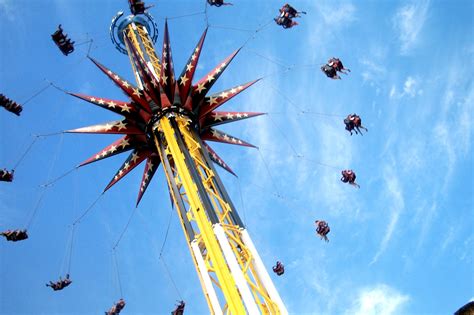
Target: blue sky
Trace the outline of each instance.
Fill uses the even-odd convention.
[[[276,1],[234,1],[234,6],[206,9],[210,27],[195,80],[204,75],[228,55],[252,37],[212,89],[216,92],[258,78],[265,78],[221,108],[225,110],[266,112],[270,114],[221,128],[257,146],[259,150],[219,144],[212,146],[240,177],[218,170],[268,269],[279,259],[286,265],[285,275],[272,278],[291,314],[450,314],[474,297],[473,130],[471,126],[474,98],[472,74],[474,46],[473,2],[467,1],[292,1],[293,6],[307,12],[294,29],[284,30],[270,23],[282,4]],[[13,184],[0,184],[0,230],[24,226],[40,198],[41,203],[29,229],[30,239],[21,243],[0,242],[0,314],[96,314],[109,308],[120,296],[111,250],[133,211],[143,168],[139,167],[103,195],[76,229],[71,268],[72,286],[54,293],[43,285],[63,275],[71,223],[97,199],[126,156],[118,156],[80,168],[45,190],[39,186],[64,174],[117,138],[113,136],[65,134],[40,138],[17,168]],[[127,9],[127,1],[22,1],[0,0],[0,92],[21,103],[48,84],[45,79],[68,91],[124,100],[122,93],[85,57],[89,44],[78,45],[74,53],[65,58],[49,38],[59,23],[77,44],[94,39],[90,55],[133,82],[128,59],[115,50],[108,37],[109,22],[117,11]],[[124,299],[128,302],[123,314],[169,314],[176,300],[185,299],[187,315],[209,313],[176,215],[171,208],[164,176],[159,168],[116,251]],[[21,117],[0,111],[0,167],[12,168],[37,134],[47,134],[117,119],[114,114],[95,107],[50,87],[25,105]],[[157,20],[160,31],[157,47],[161,47],[164,18],[168,16],[175,69],[179,74],[206,25],[204,13],[183,18],[184,14],[204,12],[204,1],[160,1],[150,12]],[[339,57],[352,72],[338,81],[328,80],[318,68],[332,56]],[[344,129],[343,116],[356,112],[370,132],[352,138]],[[357,172],[360,191],[339,181],[340,170],[350,167]],[[324,218],[331,227],[328,244],[315,236],[313,221]],[[162,258],[158,258],[169,222],[170,227]],[[168,277],[163,260],[173,277]]]

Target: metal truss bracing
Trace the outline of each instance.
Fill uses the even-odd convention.
[[[140,55],[149,65],[151,69],[153,69],[155,75],[159,78],[161,71],[161,64],[160,60],[157,56],[154,46],[148,34],[146,27],[142,25],[138,24],[131,24],[123,31],[128,38],[137,49]],[[138,72],[133,61],[132,62],[131,57],[129,54],[130,62],[132,65],[137,81],[141,85],[140,79],[138,75]]]
[[[185,114],[169,111],[158,116],[150,126],[155,147],[165,173],[171,197],[175,206],[210,310],[212,314],[287,314],[287,311],[276,290],[249,236],[214,167],[209,151],[196,130],[191,124],[191,120]],[[140,89],[146,89],[146,82],[142,81],[140,71],[147,70],[136,63],[137,55],[145,61],[156,78],[160,78],[162,66],[144,26],[132,23],[124,31],[129,46],[134,45],[135,57],[128,51],[132,66]]]

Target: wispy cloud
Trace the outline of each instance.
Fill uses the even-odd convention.
[[[444,159],[447,170],[444,183],[444,190],[448,187],[451,178],[459,158],[464,156],[470,151],[472,134],[472,105],[474,101],[474,89],[472,85],[462,90],[466,93],[462,93],[455,92],[460,88],[456,88],[462,84],[458,75],[451,73],[446,83],[446,88],[442,100],[442,106],[438,120],[434,127],[434,139],[436,146],[436,152],[439,157]]]
[[[368,84],[373,87],[377,87],[377,91],[386,87],[385,80],[387,79],[388,73],[386,65],[387,65],[387,57],[389,52],[385,46],[381,43],[374,41],[369,46],[367,49],[367,53],[362,56],[359,60],[359,62],[362,66],[362,70],[361,75],[363,79],[363,82]]]
[[[378,81],[379,78],[385,76],[386,72],[386,68],[381,64],[383,63],[378,63],[373,59],[367,59],[365,58],[360,61],[361,63],[364,67],[364,69],[361,75],[365,83],[366,82],[373,83]]]
[[[1,16],[5,16],[9,21],[13,21],[16,19],[15,10],[13,10],[12,3],[12,1],[8,0],[0,0],[0,14]]]
[[[383,284],[380,284],[373,287],[367,288],[361,290],[351,309],[345,314],[360,315],[384,315],[399,314],[404,305],[410,300],[410,297],[401,293],[387,285]]]
[[[393,18],[393,26],[398,33],[399,40],[401,44],[400,50],[402,54],[408,54],[418,42],[420,34],[426,20],[429,6],[429,0],[421,1],[412,4],[403,6],[398,10]]]
[[[393,165],[392,166],[386,165],[384,173],[386,174],[384,180],[387,188],[386,195],[387,199],[391,201],[386,204],[391,204],[390,213],[390,219],[384,236],[377,252],[374,256],[370,264],[374,264],[385,251],[391,239],[396,226],[399,220],[401,212],[403,211],[405,205],[402,188],[397,175],[393,170],[397,168]]]
[[[354,5],[350,3],[345,3],[338,6],[333,3],[326,5],[322,5],[319,2],[318,7],[321,12],[323,19],[326,24],[336,25],[342,25],[354,21],[355,17],[355,13],[356,9]]]
[[[408,97],[413,98],[417,96],[418,95],[422,95],[424,90],[420,88],[420,80],[421,79],[410,76],[408,76],[405,80],[401,89],[399,89],[394,85],[392,86],[390,91],[389,94],[389,98],[392,99],[399,99],[403,97]],[[401,92],[398,91],[401,90]]]

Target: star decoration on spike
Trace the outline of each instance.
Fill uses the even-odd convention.
[[[145,61],[144,52],[139,51],[140,47],[124,33],[125,46],[137,75],[137,87],[90,57],[92,62],[116,84],[128,98],[128,102],[74,93],[68,94],[125,117],[121,120],[111,121],[106,123],[70,130],[71,133],[108,134],[121,134],[121,137],[82,163],[81,166],[117,155],[127,151],[132,151],[106,187],[105,191],[109,189],[145,160],[145,165],[137,199],[137,207],[161,162],[154,139],[152,124],[158,123],[161,116],[172,111],[171,115],[184,115],[194,122],[193,127],[203,141],[203,150],[213,162],[234,175],[233,171],[206,141],[213,141],[250,147],[254,146],[238,138],[216,129],[216,126],[262,115],[263,113],[248,112],[214,111],[219,107],[258,81],[252,81],[208,96],[206,95],[228,66],[240,49],[234,52],[198,81],[193,83],[194,76],[202,50],[207,31],[205,30],[179,76],[175,76],[167,22],[165,23],[162,60],[157,62],[162,66],[156,71]]]

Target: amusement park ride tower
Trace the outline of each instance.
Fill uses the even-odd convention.
[[[232,173],[232,171],[208,145],[205,140],[248,146],[252,145],[214,128],[214,126],[256,116],[263,113],[237,112],[218,112],[214,110],[258,80],[208,96],[206,94],[238,52],[238,49],[194,85],[192,82],[207,31],[202,35],[180,76],[175,80],[167,23],[165,24],[162,56],[160,60],[154,47],[157,36],[157,27],[152,17],[145,11],[143,2],[130,0],[132,15],[123,18],[123,12],[119,12],[112,22],[111,29],[112,39],[118,50],[129,56],[137,84],[133,85],[93,59],[94,63],[130,97],[130,101],[126,102],[70,93],[77,97],[124,116],[123,120],[73,130],[69,132],[119,134],[125,135],[86,161],[82,165],[97,161],[129,150],[133,150],[107,187],[108,189],[146,159],[146,163],[140,187],[137,204],[140,200],[156,170],[161,163],[167,179],[170,195],[176,208],[211,314],[288,314],[286,309],[246,229],[224,187],[214,167],[213,162]]]

